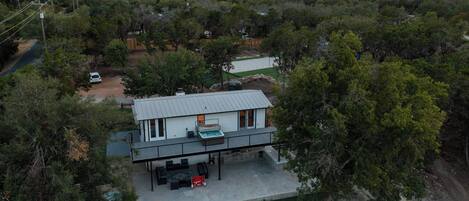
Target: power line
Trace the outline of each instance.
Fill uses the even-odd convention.
[[[25,23],[20,27],[12,34],[8,37],[2,41],[1,40],[0,45],[4,43],[5,42],[10,39],[27,25],[33,20],[36,18],[31,18],[30,20]],[[36,14],[38,12],[37,10]]]
[[[31,2],[24,7],[9,17],[8,17],[0,22],[0,24],[2,24],[12,19],[22,13],[27,9],[32,6],[32,2]]]
[[[5,35],[3,34],[7,33],[19,25],[22,24],[30,18],[37,14],[39,11],[37,11],[35,12],[24,19],[20,22],[16,24],[8,29],[1,33],[0,32],[0,36]]]

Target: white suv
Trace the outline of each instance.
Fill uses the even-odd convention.
[[[90,81],[89,81],[91,84],[96,83],[101,83],[102,81],[100,74],[97,72],[91,72],[90,75]]]

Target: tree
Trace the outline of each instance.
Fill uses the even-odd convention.
[[[99,200],[100,196],[96,190],[96,186],[113,182],[109,176],[105,153],[105,149],[109,132],[114,128],[132,125],[132,119],[131,114],[120,111],[107,102],[96,104],[76,96],[61,95],[59,82],[55,79],[43,78],[35,72],[15,74],[13,82],[6,87],[6,96],[2,97],[0,117],[0,151],[0,179],[2,196],[9,196],[7,200]]]
[[[203,32],[203,28],[195,19],[189,18],[191,19],[186,19],[180,17],[173,19],[168,23],[163,26],[163,30],[165,33],[167,38],[175,50],[178,50],[179,46],[183,45],[187,46],[192,39],[198,39]]]
[[[439,145],[438,136],[446,114],[437,106],[437,100],[446,96],[446,85],[434,81],[428,77],[419,77],[410,72],[412,67],[397,61],[378,64],[369,64],[371,60],[363,61],[351,60],[355,47],[350,41],[356,41],[356,36],[350,33],[331,36],[330,54],[334,55],[335,60],[326,59],[321,61],[305,59],[290,73],[288,89],[279,98],[273,112],[274,122],[278,130],[278,141],[283,142],[287,148],[284,152],[289,159],[287,168],[297,174],[301,185],[300,192],[318,194],[331,198],[346,198],[356,189],[369,191],[375,200],[401,200],[401,197],[412,198],[419,198],[424,194],[423,173],[424,162],[427,153],[437,153]]]
[[[202,57],[193,52],[183,49],[181,49],[175,52],[165,52],[156,54],[146,58],[147,59],[140,63],[136,69],[129,69],[123,77],[123,83],[125,87],[125,93],[129,95],[139,96],[137,97],[149,96],[157,94],[163,96],[174,95],[178,88],[182,88],[187,92],[193,92],[199,90],[203,85],[203,77],[206,65]]]
[[[304,27],[297,31],[291,23],[287,23],[276,29],[262,42],[261,46],[263,50],[269,52],[270,56],[275,57],[275,60],[278,65],[278,70],[285,78],[288,73],[293,70],[297,63],[301,60],[303,56],[308,56],[312,54],[316,46],[315,42],[316,38],[313,32]]]
[[[123,41],[118,39],[114,39],[107,45],[104,51],[104,58],[106,63],[109,64],[114,67],[120,68],[124,68],[127,64],[128,58],[128,54],[129,54],[127,46]]]
[[[42,63],[38,64],[38,69],[41,75],[45,77],[51,77],[60,80],[61,89],[60,92],[66,94],[74,94],[80,87],[89,87],[89,68],[86,59],[85,55],[80,54],[72,51],[68,52],[61,48],[59,48],[55,51],[50,53],[46,52]]]
[[[16,53],[18,44],[14,41],[15,37],[11,39],[6,41],[1,44],[0,45],[0,71],[2,70],[5,64],[12,55]],[[9,8],[2,3],[0,1],[0,19],[5,19],[10,13],[10,12]],[[3,24],[0,24],[0,33],[5,31],[8,27]],[[5,35],[1,37],[3,41],[8,35]]]
[[[202,46],[203,55],[206,61],[210,66],[213,73],[219,80],[222,88],[224,88],[224,71],[228,72],[234,67],[231,63],[235,55],[238,51],[237,46],[235,46],[235,39],[228,37],[221,37],[207,42]]]

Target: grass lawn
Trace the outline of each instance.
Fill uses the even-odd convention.
[[[264,75],[273,77],[273,78],[278,80],[279,76],[279,73],[273,68],[266,68],[262,69],[255,70],[251,71],[248,71],[236,73],[229,73],[225,72],[225,79],[235,78],[244,77],[250,76],[258,74],[262,74]]]
[[[236,73],[235,74],[241,77],[244,77],[259,74],[263,74],[267,76],[270,76],[276,79],[279,77],[279,73],[273,68],[264,68],[266,69],[261,69],[250,71],[248,71]]]

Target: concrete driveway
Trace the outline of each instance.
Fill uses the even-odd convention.
[[[155,188],[153,192],[150,189],[150,173],[146,171],[143,164],[139,164],[135,165],[134,172],[132,176],[133,183],[140,201],[232,201],[255,200],[267,200],[278,199],[295,196],[297,187],[300,185],[295,177],[288,173],[280,169],[275,168],[264,159],[257,158],[248,161],[227,163],[222,165],[222,180],[218,180],[217,174],[218,170],[216,165],[209,165],[210,176],[206,187],[188,188],[181,188],[177,190],[170,190],[168,184],[159,186],[155,184]]]

